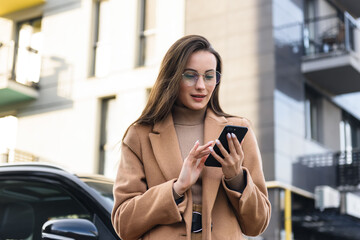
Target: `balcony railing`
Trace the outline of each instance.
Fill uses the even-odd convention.
[[[340,16],[334,15],[323,17],[319,17],[307,20],[304,24],[303,35],[303,40],[304,56],[309,57],[319,57],[323,55],[335,54],[339,54],[345,52],[355,51],[355,40],[354,42],[355,33],[358,29],[356,21],[351,15],[345,12],[342,18]]]
[[[360,60],[359,55],[360,51],[359,47],[360,33],[357,23],[346,11],[340,15],[315,18],[305,22],[303,29],[303,55],[301,67],[301,71],[307,79],[312,85],[322,89],[334,96],[344,94],[358,92],[360,91]]]
[[[17,103],[36,99],[38,96],[38,85],[40,74],[40,57],[39,52],[29,47],[25,48],[18,48],[16,59],[16,66],[14,69],[15,43],[12,41],[6,43],[0,42],[0,107]]]
[[[24,162],[35,162],[39,161],[39,157],[27,152],[15,149],[14,150],[6,149],[8,150],[4,153],[0,153],[0,163],[5,163]]]
[[[315,186],[320,185],[326,185],[343,189],[358,190],[360,182],[360,150],[355,150],[351,151],[345,151],[322,154],[309,155],[300,157],[298,162],[293,165],[294,180],[300,184],[304,184],[307,186],[299,186],[307,188],[307,190],[312,191]]]
[[[10,41],[6,43],[2,42],[0,42],[0,79],[11,79],[12,75],[13,58],[14,52],[14,42],[12,41]]]
[[[13,41],[5,42],[0,42],[0,79],[13,80],[24,85],[32,87],[36,86],[39,81],[40,75],[41,61],[41,57],[39,51],[29,46],[23,47],[18,47],[16,53],[15,61],[14,63],[15,49],[15,44]]]

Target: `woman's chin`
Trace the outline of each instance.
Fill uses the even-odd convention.
[[[188,106],[186,106],[186,107],[192,110],[193,110],[197,111],[202,110],[207,107],[207,104],[192,104]]]

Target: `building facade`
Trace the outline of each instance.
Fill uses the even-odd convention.
[[[130,1],[108,0],[43,0],[21,1],[13,5],[4,0],[0,1],[0,92],[0,129],[3,133],[0,139],[0,149],[3,153],[1,161],[51,161],[71,170],[98,173],[114,177],[119,154],[119,143],[128,125],[138,117],[144,106],[159,69],[160,61],[171,44],[183,35],[198,34],[206,36],[224,59],[223,74],[220,92],[220,100],[225,112],[249,118],[256,132],[263,159],[263,165],[273,209],[269,229],[256,239],[360,239],[359,199],[360,165],[358,150],[360,146],[360,80],[360,43],[357,19],[360,15],[360,8],[350,0],[250,0],[246,1],[162,0],[138,0]]]

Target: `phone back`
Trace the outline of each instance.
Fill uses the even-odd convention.
[[[229,133],[234,133],[237,137],[238,140],[241,144],[241,142],[245,136],[248,130],[248,128],[239,126],[238,126],[229,125],[225,126],[218,139],[227,151],[229,152],[229,148],[227,139],[226,135]],[[205,166],[220,167],[221,167],[221,164],[210,154],[205,162]],[[223,158],[223,156],[216,144],[215,143],[214,150],[219,156]]]

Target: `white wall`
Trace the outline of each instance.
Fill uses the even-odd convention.
[[[160,62],[170,45],[184,34],[184,0],[157,0],[157,25],[156,64],[147,67],[135,68],[136,57],[138,1],[126,1],[110,0],[105,2],[107,14],[102,22],[106,23],[102,29],[102,38],[104,42],[103,55],[96,60],[103,64],[105,70],[101,77],[88,77],[91,44],[92,28],[92,1],[88,0],[77,1],[70,0],[59,5],[59,1],[49,0],[46,3],[43,21],[44,48],[40,96],[38,100],[21,108],[18,113],[19,118],[16,148],[38,155],[41,159],[56,163],[75,172],[97,172],[99,148],[100,114],[100,99],[109,96],[116,96],[117,126],[113,126],[114,131],[118,132],[120,141],[125,130],[141,113],[146,102],[146,89],[152,86],[157,76]]]
[[[0,18],[0,44],[2,45],[0,48],[0,84],[1,86],[1,81],[5,78],[11,69],[12,65],[12,55],[14,47],[14,42],[10,40],[12,40],[12,33],[13,25],[12,21],[10,21],[6,19]]]

